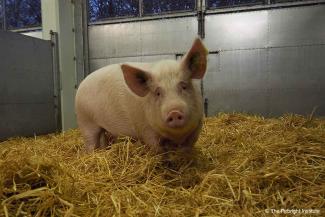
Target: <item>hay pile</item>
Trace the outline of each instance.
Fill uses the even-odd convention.
[[[99,150],[89,155],[82,153],[82,140],[78,131],[74,130],[61,134],[54,134],[40,137],[11,139],[0,144],[0,216],[149,216],[270,216],[274,215],[265,213],[265,209],[317,209],[324,214],[325,194],[325,120],[315,119],[293,115],[288,115],[278,119],[268,119],[240,114],[220,114],[216,117],[206,119],[202,133],[192,158],[176,153],[170,153],[166,156],[149,156],[143,146],[131,143],[128,139],[122,139],[108,150]]]

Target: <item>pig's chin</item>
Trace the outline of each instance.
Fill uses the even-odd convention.
[[[176,128],[168,127],[167,124],[163,123],[159,125],[158,123],[157,127],[158,126],[156,130],[158,134],[159,134],[164,137],[173,140],[181,140],[190,133],[197,127],[198,123],[194,121],[188,121],[184,127],[178,127]]]

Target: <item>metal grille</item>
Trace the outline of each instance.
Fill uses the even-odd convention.
[[[24,28],[40,26],[42,21],[41,18],[41,0],[5,0],[5,9],[6,23],[7,29],[11,29]]]
[[[210,9],[219,8],[230,7],[241,6],[254,5],[267,3],[267,0],[207,0],[207,7]]]
[[[185,1],[177,0],[143,0],[143,11],[144,15],[153,15],[166,13],[170,12],[181,11],[192,11],[194,10],[196,5],[195,0],[183,0]]]
[[[124,17],[134,17],[139,15],[139,0],[89,0],[89,20],[92,21],[97,21],[109,18]]]
[[[270,0],[270,3],[273,4],[280,3],[295,2],[309,1],[311,0]]]

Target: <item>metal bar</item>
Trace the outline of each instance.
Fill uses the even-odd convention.
[[[3,30],[7,30],[6,15],[6,7],[5,0],[2,0],[3,10]]]
[[[207,0],[202,0],[202,1],[201,5],[203,6],[201,6],[203,11],[206,11],[207,5]]]
[[[300,47],[305,47],[320,46],[324,46],[325,44],[323,43],[314,43],[316,44],[311,44],[295,45],[277,46],[269,46],[253,48],[245,48],[231,49],[227,49],[213,50],[209,51],[209,54],[217,54],[221,52],[230,51],[239,51],[256,50],[260,50],[272,48],[281,48]],[[166,52],[162,53],[153,53],[149,54],[133,55],[128,55],[110,56],[97,57],[89,58],[94,60],[98,59],[102,59],[119,58],[138,57],[154,56],[167,55],[172,55],[181,56],[185,54],[183,53],[179,53]]]
[[[205,117],[208,117],[208,98],[204,98],[204,111]]]
[[[99,59],[104,59],[117,58],[121,58],[136,57],[140,57],[153,56],[170,55],[174,55],[178,57],[178,56],[182,56],[186,53],[179,53],[169,52],[166,52],[162,53],[157,53],[147,54],[131,55],[126,56],[126,55],[115,56],[101,57],[89,58],[94,60]],[[208,54],[215,54],[221,52],[218,50],[213,50],[208,52],[210,53]]]
[[[199,2],[197,13],[198,27],[198,34],[202,39],[205,38],[205,11],[203,9],[203,0],[198,0]]]
[[[84,64],[84,77],[85,77],[90,73],[89,56],[89,41],[88,32],[89,34],[88,27],[88,10],[89,6],[88,4],[88,0],[83,0],[82,3],[82,25],[83,31],[82,29],[83,35],[83,44]]]
[[[274,46],[268,46],[257,48],[259,47],[255,48],[246,48],[230,49],[221,49],[217,52],[234,51],[239,51],[256,50],[260,50],[274,48],[294,48],[292,47],[298,48],[307,47],[320,46],[324,46],[325,44],[325,43],[316,43],[312,44],[308,44],[294,45],[290,45]]]
[[[56,129],[58,132],[62,131],[62,125],[61,104],[61,91],[62,89],[60,75],[60,67],[59,56],[58,33],[56,32],[50,31],[51,39],[52,50],[53,66],[54,90],[54,96],[55,116],[54,114],[55,119]]]
[[[141,0],[139,0],[139,17],[143,17],[143,1]]]
[[[42,29],[42,27],[28,27],[30,28],[15,29],[10,29],[10,31],[20,33],[22,33],[34,31],[41,31]]]
[[[197,5],[197,12],[198,30],[198,34],[202,39],[205,38],[205,21],[204,23],[205,18],[205,14],[203,10],[203,0],[198,0],[196,1]],[[200,83],[201,95],[203,99],[204,97],[204,86],[203,79],[201,79]],[[203,103],[205,113],[207,113],[207,106],[206,99],[204,99],[204,105]]]
[[[0,26],[0,30],[3,30],[4,24],[3,20],[4,22],[4,17],[2,17],[0,16],[1,23],[2,22],[3,23],[2,26]],[[0,7],[3,11],[4,9],[3,4],[3,0],[0,0]],[[0,15],[2,14],[1,9],[0,11]]]

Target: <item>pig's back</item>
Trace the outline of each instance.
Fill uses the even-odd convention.
[[[94,123],[105,129],[114,135],[120,135],[137,136],[137,126],[134,126],[134,123],[143,123],[143,108],[142,103],[143,99],[134,95],[128,88],[124,80],[123,73],[119,64],[114,64],[102,68],[90,74],[81,82],[76,95],[76,109],[78,118],[78,122],[86,122]],[[131,64],[140,67],[148,67],[148,65],[139,63]]]

